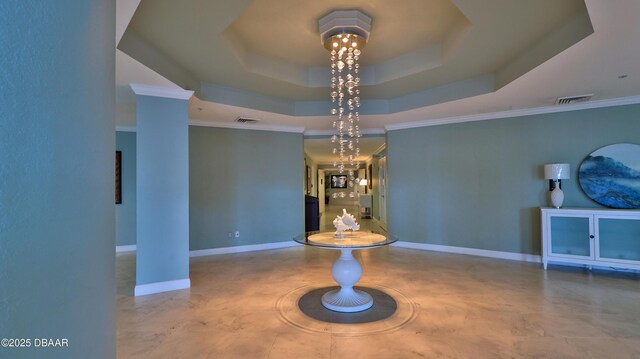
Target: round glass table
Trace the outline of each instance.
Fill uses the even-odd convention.
[[[334,279],[341,287],[326,293],[322,296],[322,303],[325,308],[339,312],[359,312],[370,308],[373,304],[373,299],[369,293],[352,288],[362,277],[362,266],[352,254],[352,250],[363,250],[388,245],[397,241],[397,237],[377,233],[363,231],[347,232],[340,236],[336,236],[334,232],[308,232],[293,238],[296,242],[306,245],[327,249],[340,250],[342,255],[333,263],[332,274]]]

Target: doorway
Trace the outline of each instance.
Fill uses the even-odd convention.
[[[330,136],[322,136],[309,136],[304,138],[304,153],[305,163],[312,171],[311,177],[314,178],[316,192],[312,192],[311,196],[317,196],[319,204],[320,222],[320,230],[327,231],[333,230],[333,220],[345,210],[356,217],[364,230],[371,228],[366,223],[374,221],[367,216],[363,216],[359,213],[364,211],[361,205],[360,196],[369,196],[369,201],[364,203],[373,203],[368,209],[368,213],[377,212],[377,197],[379,181],[373,178],[369,169],[374,161],[378,162],[378,158],[374,158],[374,154],[378,154],[385,146],[385,135],[373,135],[365,136],[359,139],[360,156],[358,158],[360,164],[355,176],[359,181],[353,181],[352,187],[347,179],[347,188],[340,187],[340,176],[348,177],[348,173],[339,171],[334,164],[336,157],[333,153],[334,144],[330,141]],[[351,192],[355,192],[355,196],[333,197],[334,192]],[[360,184],[360,179],[367,179],[366,184]],[[335,176],[336,184],[331,180]]]
[[[320,217],[321,215],[321,218],[325,211],[325,190],[326,192],[325,185],[325,171],[320,169],[319,168],[317,175],[317,179],[316,183],[318,184],[317,189],[318,191],[319,207]]]
[[[386,211],[387,205],[386,201],[387,187],[387,178],[386,157],[379,158],[379,215],[381,223],[387,223],[387,216]]]

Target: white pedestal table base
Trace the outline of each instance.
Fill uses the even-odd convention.
[[[335,281],[340,285],[340,289],[329,291],[322,296],[322,305],[328,309],[339,312],[357,312],[366,310],[372,307],[373,303],[373,298],[366,292],[354,289],[353,286],[360,280],[362,273],[362,267],[358,261],[352,256],[352,249],[346,248],[342,248],[340,256],[332,266],[332,274]]]

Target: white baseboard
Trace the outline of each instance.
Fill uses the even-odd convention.
[[[293,241],[286,241],[284,242],[277,242],[260,244],[250,245],[245,245],[229,247],[216,248],[190,251],[190,257],[194,257],[214,255],[236,253],[255,251],[275,249],[285,248],[290,247],[302,245],[298,243]]]
[[[470,255],[519,261],[538,263],[541,263],[541,257],[538,255],[525,254],[519,253],[488,250],[460,247],[410,242],[400,241],[391,245],[397,247],[433,251],[451,253]]]
[[[537,263],[541,263],[541,257],[537,255],[487,250],[462,247],[449,246],[401,241],[400,241],[391,245],[402,248],[432,251],[461,254],[520,261]],[[190,257],[196,257],[214,255],[237,253],[286,248],[300,245],[300,243],[286,241],[284,242],[278,242],[217,248],[197,250],[193,250],[189,252]],[[116,252],[128,252],[137,250],[135,245],[130,245],[126,246],[116,246]]]
[[[158,293],[163,292],[176,290],[190,288],[190,279],[184,279],[168,281],[137,285],[135,286],[134,295],[136,296],[140,296]]]
[[[259,244],[217,248],[198,250],[193,250],[189,252],[191,257],[195,257],[213,255],[245,252],[265,250],[284,248],[301,245],[292,241],[290,242],[278,242]],[[116,246],[116,253],[132,252],[136,251],[136,245],[125,245],[121,246]]]
[[[623,268],[612,266],[606,266],[592,265],[590,270],[597,270],[613,272],[632,273],[640,273],[640,269],[633,269]],[[560,266],[580,268],[582,269],[589,268],[589,265],[585,264],[574,263],[562,262],[557,262],[549,259],[548,264],[551,265],[556,265]]]
[[[116,246],[116,253],[129,252],[137,251],[136,250],[136,245],[122,245],[120,246]]]
[[[384,222],[383,222],[378,218],[372,216],[372,218],[371,218],[374,224],[375,225],[386,233],[387,231],[387,224]]]

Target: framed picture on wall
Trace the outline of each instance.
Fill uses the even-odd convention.
[[[372,189],[372,164],[369,164],[368,167],[368,183],[369,189]]]
[[[122,194],[121,173],[121,158],[122,156],[121,151],[116,151],[115,154],[115,204],[121,204],[122,202]]]
[[[628,209],[640,209],[640,144],[619,143],[606,146],[598,149],[587,156],[580,165],[578,173],[578,181],[584,193],[594,201],[609,208]]]
[[[337,188],[347,188],[347,175],[331,175],[331,187],[332,189]]]

